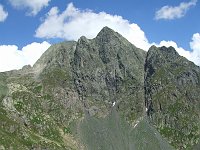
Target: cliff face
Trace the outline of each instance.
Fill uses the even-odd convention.
[[[94,40],[88,40],[84,37],[81,37],[77,43],[74,55],[73,66],[72,64],[74,81],[78,93],[82,100],[86,109],[90,115],[104,116],[107,115],[114,102],[118,108],[120,113],[122,114],[131,121],[133,121],[143,115],[144,97],[144,91],[143,87],[144,81],[144,70],[145,52],[135,47],[131,44],[119,34],[106,27],[101,30],[101,31]]]
[[[126,150],[133,149],[174,149],[167,143],[169,142],[178,149],[188,148],[197,143],[199,138],[200,88],[199,84],[200,76],[200,69],[192,63],[177,54],[177,53],[172,47],[166,48],[151,47],[148,53],[142,50],[137,48],[120,35],[107,27],[104,27],[94,39],[89,39],[82,37],[76,42],[64,42],[51,46],[32,67],[26,66],[20,70],[0,73],[0,149],[89,149],[89,150],[100,149]]]
[[[200,90],[200,68],[189,61],[183,57],[179,56],[173,47],[166,48],[166,47],[157,48],[153,46],[148,52],[145,65],[145,104],[148,109],[147,113],[152,123],[155,124],[160,133],[169,139],[170,143],[179,149],[188,148],[199,140],[200,114],[200,98],[199,94]]]

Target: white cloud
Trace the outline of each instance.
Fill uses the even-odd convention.
[[[189,60],[193,62],[197,65],[200,66],[200,35],[199,33],[195,33],[194,35],[193,33],[192,41],[190,43],[190,47],[192,51],[188,51],[184,49],[183,48],[178,46],[174,41],[162,41],[158,44],[152,43],[158,47],[164,46],[169,47],[169,46],[173,46],[179,54],[179,55],[183,56]]]
[[[25,65],[29,65],[27,64],[33,65],[40,57],[43,53],[45,51],[50,47],[50,44],[47,42],[45,41],[41,43],[37,43],[35,42],[25,46],[24,46],[20,51],[16,45],[0,45],[0,72],[7,71],[15,69],[19,69],[23,67]]]
[[[82,10],[75,8],[71,2],[64,11],[60,13],[57,7],[53,7],[48,13],[42,23],[36,31],[36,37],[45,38],[61,38],[69,40],[76,40],[83,35],[89,38],[94,38],[101,29],[105,26],[107,26],[120,33],[132,43],[136,46],[143,49],[147,51],[151,45],[155,45],[159,47],[162,46],[168,46],[166,47],[172,46],[176,49],[179,54],[194,62],[195,64],[200,65],[200,57],[199,59],[200,51],[200,37],[199,33],[194,34],[191,43],[190,41],[190,46],[192,51],[188,51],[183,48],[179,46],[173,41],[162,41],[158,44],[154,43],[149,43],[146,37],[144,32],[138,25],[134,23],[130,23],[129,21],[124,19],[120,16],[115,15],[111,15],[104,12],[96,13],[91,10],[85,9],[87,10]],[[184,3],[180,5],[185,5]]]
[[[121,34],[137,47],[147,50],[149,47],[149,43],[145,35],[145,34],[138,25],[134,23],[130,23],[129,21],[124,19],[120,16],[115,15],[111,15],[104,12],[96,13],[91,10],[85,9],[87,10],[81,10],[77,8],[76,8],[71,2],[64,11],[60,13],[57,7],[53,7],[48,13],[42,23],[38,28],[36,31],[36,37],[45,38],[61,38],[69,40],[76,40],[82,36],[83,35],[87,37],[88,38],[94,38],[101,29],[105,26],[107,26],[120,33]]]
[[[190,42],[190,46],[193,51],[191,53],[191,58],[189,58],[189,59],[199,66],[200,66],[200,34],[199,33],[195,33],[194,35],[193,33],[192,41]]]
[[[0,22],[4,22],[8,15],[8,14],[9,13],[4,10],[2,5],[0,3]]]
[[[163,19],[170,20],[183,17],[190,8],[191,6],[195,6],[197,2],[197,0],[191,0],[191,1],[186,3],[186,2],[179,3],[181,4],[178,6],[172,7],[174,6],[164,6],[159,10],[156,12],[155,17],[156,20]]]
[[[28,14],[29,15],[33,15],[33,16],[37,14],[42,8],[48,6],[48,3],[52,0],[9,0],[12,6],[14,6],[16,8],[21,8],[19,9],[23,8],[27,8],[29,9]]]
[[[91,10],[81,10],[74,7],[71,2],[64,11],[60,13],[57,7],[53,7],[46,16],[42,23],[36,31],[36,36],[43,38],[61,38],[69,40],[76,40],[83,35],[89,38],[94,38],[101,29],[105,26],[107,26],[120,33],[132,43],[136,46],[145,50],[147,50],[153,44],[159,47],[162,46],[173,46],[181,56],[183,56],[192,61],[196,64],[200,66],[200,34],[198,33],[193,34],[192,41],[190,42],[190,46],[192,51],[187,51],[181,47],[177,45],[174,41],[162,41],[158,44],[154,43],[149,43],[146,37],[144,32],[138,25],[134,23],[130,23],[129,21],[124,19],[120,16],[115,15],[111,15],[104,12],[96,13]],[[16,45],[0,45],[0,71],[6,71],[15,69],[19,69],[28,64],[33,65],[37,61],[44,51],[50,47],[50,44],[45,41],[41,43],[35,43],[35,42],[25,46],[20,50]],[[24,0],[17,0],[14,2],[18,2],[18,4]],[[1,15],[1,7],[0,9],[0,17]]]

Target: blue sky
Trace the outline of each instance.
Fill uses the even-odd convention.
[[[108,0],[75,0],[73,1],[65,0],[0,0],[0,71],[4,71],[12,69],[18,69],[27,64],[33,64],[50,45],[65,40],[77,40],[82,34],[89,38],[93,38],[100,30],[103,26],[107,25],[123,35],[131,42],[137,46],[146,50],[153,44],[160,46],[164,45],[168,46],[171,45],[176,48],[180,55],[184,56],[198,65],[200,64],[199,58],[200,52],[200,23],[199,19],[200,9],[200,3],[196,0],[149,0],[128,0],[124,1]]]

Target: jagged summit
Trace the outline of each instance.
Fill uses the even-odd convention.
[[[103,27],[97,35],[98,36],[105,34],[115,34],[116,32],[112,29],[106,26],[104,27]]]
[[[172,55],[179,55],[175,49],[175,48],[171,46],[167,47],[165,46],[157,47],[154,45],[152,45],[149,49],[148,51],[150,52],[154,51],[155,52],[161,51],[160,52]]]
[[[149,60],[153,62],[151,63],[154,63],[154,67],[158,66],[158,67],[162,66],[162,64],[176,61],[177,59],[182,58],[183,62],[184,61],[184,59],[187,64],[188,60],[179,55],[177,51],[172,46],[168,47],[164,46],[160,47],[157,47],[153,45],[153,46],[150,47],[147,54],[147,59],[145,60]],[[150,58],[154,58],[155,59],[150,59]],[[146,64],[149,65],[149,63]],[[163,59],[160,59],[161,58]]]
[[[116,42],[122,43],[122,42],[127,44],[131,44],[129,41],[120,34],[117,32],[116,32],[112,29],[106,26],[107,27],[105,27],[97,34],[96,38],[95,38],[97,42],[111,43]]]
[[[85,36],[81,36],[78,40],[78,42],[81,41],[87,41],[88,40]]]
[[[169,47],[163,46],[158,48],[160,49],[159,50],[166,55],[177,56],[179,56],[178,52],[176,51],[174,47],[170,46]]]

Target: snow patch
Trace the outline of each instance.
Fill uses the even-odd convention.
[[[138,120],[134,126],[134,128],[138,125],[139,121]]]

